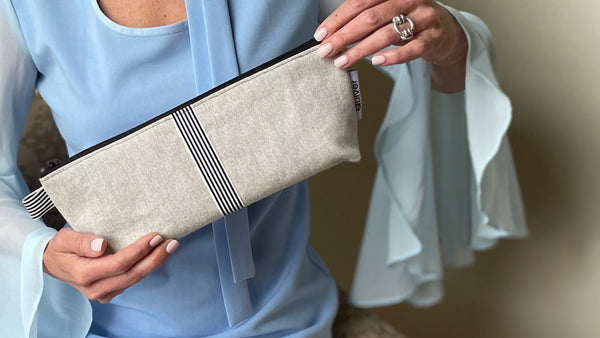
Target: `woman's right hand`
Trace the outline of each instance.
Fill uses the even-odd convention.
[[[132,244],[112,254],[104,255],[107,247],[106,240],[98,236],[87,234],[79,233],[69,228],[64,228],[59,231],[48,243],[43,256],[44,271],[54,277],[71,285],[80,291],[89,299],[106,303],[129,287],[138,282],[164,262],[179,244],[176,240],[165,240],[156,233],[151,233],[142,237]]]

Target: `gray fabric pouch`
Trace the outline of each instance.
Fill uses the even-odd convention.
[[[33,218],[39,218],[55,206],[74,230],[104,236],[113,250],[122,248],[147,233],[157,231],[166,238],[179,238],[203,226],[343,161],[360,161],[357,139],[357,116],[352,82],[347,71],[337,69],[330,60],[322,59],[315,54],[316,42],[310,42],[272,61],[137,127],[76,155],[40,179],[42,187],[28,195],[23,202]]]

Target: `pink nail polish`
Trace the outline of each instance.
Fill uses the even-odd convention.
[[[325,28],[321,28],[317,30],[314,35],[314,39],[320,42],[321,41],[326,37],[327,33],[327,29]]]
[[[104,240],[103,238],[97,238],[93,240],[92,241],[90,246],[92,251],[96,252],[100,252],[102,249],[102,247]]]
[[[334,60],[334,65],[339,68],[343,67],[344,66],[348,63],[348,59],[347,56],[343,55]]]
[[[166,249],[167,253],[171,254],[172,253],[178,248],[179,244],[180,243],[176,240],[172,240],[167,244]]]
[[[163,241],[163,239],[160,235],[156,235],[156,236],[152,238],[152,239],[149,243],[151,247],[156,247],[159,243]]]
[[[373,65],[378,65],[382,64],[386,62],[386,60],[385,56],[379,55],[375,56],[371,59]]]
[[[331,44],[330,43],[326,43],[326,44],[320,46],[317,50],[317,54],[321,57],[323,58],[328,56],[331,52],[333,48]]]

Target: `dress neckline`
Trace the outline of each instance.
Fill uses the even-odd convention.
[[[172,24],[160,26],[139,28],[126,26],[117,23],[108,17],[101,9],[97,1],[98,0],[90,0],[92,8],[97,18],[108,28],[121,34],[131,36],[157,36],[177,33],[188,29],[188,19],[183,20]]]

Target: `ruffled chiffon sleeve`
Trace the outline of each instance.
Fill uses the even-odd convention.
[[[89,321],[85,321],[86,310],[85,303],[89,308],[89,302],[79,293],[65,284],[57,281],[42,272],[42,255],[46,244],[56,232],[40,221],[32,221],[20,201],[27,193],[28,189],[18,169],[16,161],[19,139],[24,126],[34,90],[37,72],[23,39],[10,1],[0,0],[0,210],[0,270],[2,274],[0,281],[0,298],[3,304],[0,308],[0,337],[83,337],[88,327],[82,332],[82,326],[89,326]]]
[[[496,79],[491,36],[485,24],[475,16],[445,7],[458,21],[467,35],[469,44],[465,91],[454,94],[442,94],[430,90],[430,66],[422,60],[383,69],[396,80],[387,113],[377,137],[375,151],[378,162],[378,168],[360,254],[350,295],[350,303],[361,307],[382,306],[407,301],[416,306],[432,305],[442,298],[442,284],[443,266],[464,266],[474,261],[473,251],[492,247],[501,237],[524,237],[527,233],[520,192],[506,133],[512,117],[511,102],[501,90]]]

